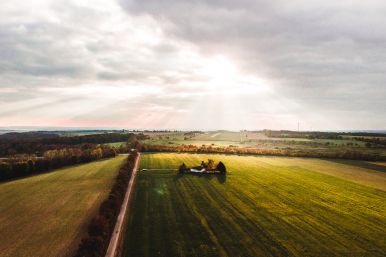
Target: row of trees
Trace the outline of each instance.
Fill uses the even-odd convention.
[[[103,201],[100,207],[98,215],[94,218],[92,220],[88,227],[88,236],[83,239],[82,240],[74,257],[98,257],[105,256],[105,254],[119,214],[123,200],[127,191],[128,183],[131,177],[138,155],[137,151],[132,151],[128,157],[126,162],[120,169],[119,173],[107,199]]]
[[[49,150],[43,153],[43,157],[23,156],[0,161],[0,181],[12,179],[27,176],[33,174],[46,172],[58,168],[81,163],[85,163],[104,158],[114,157],[118,154],[115,148],[104,145],[92,145],[86,148],[77,147]]]
[[[204,173],[207,171],[212,172],[210,171],[216,172],[220,172],[218,173],[225,174],[226,172],[226,168],[223,162],[222,161],[218,161],[220,162],[216,164],[213,159],[208,159],[208,162],[206,162],[202,161],[200,166],[194,167],[191,168],[195,169],[205,169]],[[190,168],[186,166],[187,165],[183,162],[179,167],[178,169],[178,173],[181,173],[190,172]]]
[[[371,147],[373,145],[380,147],[386,147],[386,138],[384,137],[354,137],[355,140],[365,142],[367,147]]]
[[[386,133],[366,132],[331,132],[309,131],[300,131],[278,130],[279,131],[271,130],[263,130],[263,132],[266,136],[274,138],[298,138],[321,139],[343,139],[347,136],[351,136],[358,140],[377,144],[377,143],[381,142],[380,144],[386,140]]]
[[[279,138],[299,138],[320,139],[342,139],[341,135],[339,133],[333,132],[328,132],[308,131],[300,131],[302,132],[297,131],[281,130],[277,131],[273,130],[263,130],[264,134],[268,137]]]
[[[139,149],[144,152],[180,152],[203,153],[221,153],[240,154],[263,155],[279,156],[300,157],[326,158],[345,159],[359,160],[374,161],[386,161],[386,157],[380,155],[376,153],[371,153],[360,151],[351,150],[331,151],[327,152],[315,151],[295,150],[281,149],[263,149],[249,148],[227,147],[202,146],[188,145],[155,145],[143,144]]]
[[[339,141],[332,141],[334,140],[324,142],[322,141],[305,141],[301,140],[281,139],[259,139],[257,143],[263,145],[269,145],[267,146],[274,145],[279,145],[290,146],[294,145],[294,146],[298,145],[302,146],[319,147],[344,147],[348,146],[353,147],[359,147],[361,146],[357,143],[349,142],[345,142],[341,140]],[[250,143],[253,140],[249,140]]]
[[[77,146],[93,144],[102,144],[116,142],[124,142],[122,141],[130,142],[136,140],[144,140],[149,137],[141,133],[108,133],[77,136],[61,136],[40,132],[34,132],[33,136],[29,133],[13,133],[10,135],[6,134],[0,136],[0,156],[11,156],[17,154],[35,154],[40,155],[47,150],[60,149],[70,147],[77,145]]]

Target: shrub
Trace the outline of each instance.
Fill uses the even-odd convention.
[[[103,238],[99,236],[91,236],[86,238],[82,239],[80,246],[77,253],[76,252],[75,257],[94,257],[103,256],[105,247],[104,244],[105,242]]]
[[[226,173],[226,168],[224,164],[220,161],[217,166],[216,169],[222,173]]]
[[[5,162],[0,162],[0,180],[4,180],[9,179],[12,175],[12,167],[9,163]]]

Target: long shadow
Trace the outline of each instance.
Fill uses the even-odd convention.
[[[386,166],[380,165],[378,165],[374,163],[370,163],[366,161],[354,160],[350,160],[332,159],[325,159],[331,162],[335,162],[335,163],[348,165],[356,167],[364,168],[372,170],[374,170],[382,172],[386,172]]]
[[[226,182],[227,176],[226,174],[220,174],[202,173],[179,173],[175,175],[174,180],[178,180],[185,176],[193,176],[209,180],[212,180],[215,176],[218,181],[218,182],[222,184]]]
[[[217,178],[218,182],[222,184],[226,182],[227,176],[226,174],[215,174],[216,178]]]

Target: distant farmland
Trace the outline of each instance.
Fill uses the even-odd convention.
[[[361,162],[352,162],[342,163],[317,159],[212,155],[184,154],[143,154],[140,166],[149,170],[139,172],[135,197],[131,211],[125,243],[124,256],[305,256],[384,256],[386,245],[386,192],[382,189],[386,174],[371,163]],[[209,158],[223,161],[230,172],[224,177],[211,175],[197,176],[188,174],[177,175],[175,169],[183,162],[191,166]]]
[[[81,238],[87,230],[87,225],[98,209],[101,201],[105,198],[110,189],[117,172],[125,157],[121,156],[115,158],[58,170],[53,172],[17,180],[0,184],[0,257],[49,257],[68,256],[78,245]]]

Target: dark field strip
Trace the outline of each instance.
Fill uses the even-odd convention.
[[[176,168],[182,161],[191,166],[209,158],[223,161],[230,171],[226,177],[211,175],[178,175],[172,171],[158,170],[141,171],[138,175],[137,186],[128,227],[124,251],[126,256],[290,256],[385,256],[386,244],[386,192],[307,169],[295,165],[285,166],[282,158],[250,157],[215,155],[173,154],[149,154],[142,156],[141,168],[156,169]]]

